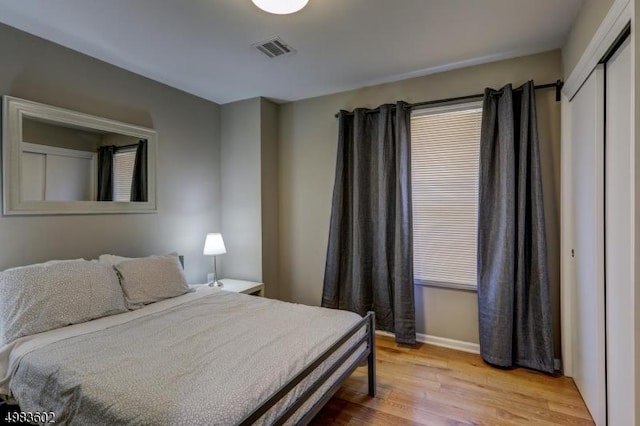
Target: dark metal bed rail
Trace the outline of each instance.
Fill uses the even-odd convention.
[[[275,422],[276,425],[285,423],[343,364],[350,357],[365,343],[367,344],[365,350],[355,361],[351,363],[338,379],[323,396],[305,415],[298,423],[307,424],[338,389],[346,379],[359,365],[366,357],[368,361],[368,392],[370,396],[375,396],[376,387],[375,378],[375,315],[372,311],[368,314],[339,339],[336,343],[321,354],[310,364],[283,386],[274,394],[245,418],[239,425],[251,425],[259,419],[321,364],[325,361],[339,349],[361,329],[366,329],[366,335],[360,339],[353,345],[301,395],[287,409]]]
[[[369,339],[369,345],[366,352],[361,355],[358,360],[351,364],[348,368],[331,387],[298,422],[299,425],[307,425],[333,396],[345,381],[362,362],[366,357],[368,362],[368,393],[371,397],[375,397],[376,391],[375,356],[375,318],[372,311],[372,315],[369,319],[367,339]]]
[[[282,413],[274,423],[275,426],[284,424],[289,418],[292,415],[336,372],[354,353],[346,352],[326,371],[308,388],[298,397],[294,403],[290,405],[284,413]],[[365,356],[359,356],[356,361],[351,364],[355,369],[367,354],[368,349],[362,354]],[[363,343],[368,342],[368,336],[363,336],[353,347],[359,348]]]

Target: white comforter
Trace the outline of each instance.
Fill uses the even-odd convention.
[[[153,304],[142,309],[20,339],[0,349],[0,393],[13,395],[24,411],[54,411],[57,424],[219,425],[236,424],[315,358],[334,343],[336,339],[357,323],[360,317],[352,313],[287,303],[209,288],[200,288],[197,292]],[[260,423],[267,424],[286,408],[323,369],[318,369],[286,398],[261,418]],[[311,406],[312,400],[300,412]]]

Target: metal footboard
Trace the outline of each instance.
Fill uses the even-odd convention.
[[[366,316],[339,339],[334,345],[318,356],[315,360],[283,386],[260,406],[247,416],[240,424],[244,426],[253,424],[259,419],[303,380],[309,376],[315,369],[346,344],[360,330],[366,330],[365,335],[359,339],[326,371],[307,389],[274,421],[274,425],[284,424],[299,408],[312,397],[315,393],[339,368],[343,367],[345,362],[366,342],[366,350],[352,362],[348,366],[338,379],[330,388],[313,406],[302,418],[298,423],[304,425],[310,422],[313,418],[359,365],[366,359],[368,368],[368,394],[373,397],[376,392],[375,353],[375,316],[374,312],[368,312]]]

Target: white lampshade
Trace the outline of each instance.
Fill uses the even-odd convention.
[[[206,237],[203,253],[205,255],[218,255],[225,254],[226,250],[224,242],[221,233],[209,233]]]
[[[306,6],[309,0],[252,0],[253,3],[259,8],[267,12],[274,14],[279,14],[281,15],[294,13],[300,10]]]

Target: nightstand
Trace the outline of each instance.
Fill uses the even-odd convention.
[[[256,282],[240,280],[231,279],[225,278],[226,279],[219,280],[224,284],[222,288],[224,290],[234,292],[260,296],[264,296],[264,284]]]

